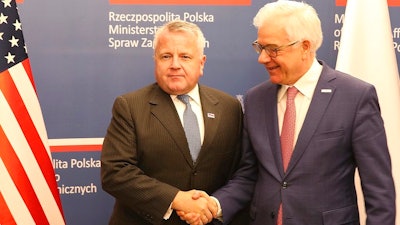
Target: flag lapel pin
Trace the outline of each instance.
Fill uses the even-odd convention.
[[[332,93],[332,89],[321,89],[321,93]]]
[[[207,113],[207,117],[213,119],[215,118],[215,114],[213,113]]]

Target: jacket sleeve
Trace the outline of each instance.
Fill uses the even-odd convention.
[[[223,220],[223,224],[229,224],[234,217],[236,213],[237,213],[248,205],[252,198],[254,187],[257,177],[257,160],[254,153],[249,139],[247,135],[246,125],[243,132],[242,155],[240,161],[239,166],[232,179],[224,186],[216,191],[213,196],[217,198],[220,203],[222,211]],[[246,116],[244,118],[246,121]]]
[[[367,225],[378,224],[395,224],[395,216],[396,214],[394,182],[392,176],[391,165],[391,161],[387,144],[385,130],[383,121],[381,117],[380,109],[376,92],[374,86],[370,86],[365,91],[358,105],[357,114],[354,121],[354,127],[352,137],[353,149],[356,162],[360,176],[364,198],[367,216]]]

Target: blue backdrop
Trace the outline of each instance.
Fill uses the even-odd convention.
[[[256,31],[252,24],[252,19],[260,7],[269,1],[253,0],[250,5],[158,5],[112,4],[107,1],[73,0],[63,1],[26,0],[19,4],[19,11],[32,68],[49,138],[66,147],[53,152],[53,164],[56,170],[58,184],[67,224],[81,225],[94,224],[107,224],[113,205],[113,199],[102,191],[99,176],[100,141],[104,136],[111,117],[111,108],[115,97],[123,93],[134,90],[153,82],[152,39],[155,26],[159,26],[168,20],[178,17],[197,23],[203,30],[208,44],[206,49],[207,61],[201,83],[223,90],[234,96],[243,95],[247,89],[269,77],[263,67],[257,63],[257,56],[250,45],[256,38]],[[307,0],[317,10],[322,21],[324,34],[324,42],[318,53],[318,58],[323,60],[329,65],[335,68],[338,45],[345,7],[336,4],[340,0]],[[390,11],[398,64],[400,51],[400,7],[391,6]],[[89,147],[81,147],[89,143]]]

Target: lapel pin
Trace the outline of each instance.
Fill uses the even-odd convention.
[[[321,89],[321,93],[332,93],[332,89]]]
[[[210,118],[214,119],[215,118],[215,114],[213,113],[207,113],[207,117]]]

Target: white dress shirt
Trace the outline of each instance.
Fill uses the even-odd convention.
[[[190,96],[190,101],[191,107],[193,111],[196,115],[199,126],[201,139],[201,143],[203,143],[204,137],[204,129],[205,131],[204,124],[204,120],[202,111],[202,107],[200,98],[198,85],[197,85],[188,93],[186,94]],[[183,121],[183,114],[186,107],[186,105],[181,101],[177,98],[177,95],[170,95],[173,102],[175,106],[181,121],[182,125],[183,126],[184,126]]]
[[[293,85],[297,88],[299,92],[295,97],[296,115],[295,133],[294,142],[295,144],[297,141],[297,139],[306,116],[307,112],[311,102],[313,94],[322,70],[322,64],[321,66],[315,58],[312,65],[308,71]],[[288,85],[282,85],[278,93],[277,98],[277,108],[278,112],[279,130],[281,134],[284,116],[286,108],[286,101],[287,97],[286,92],[289,87]]]

